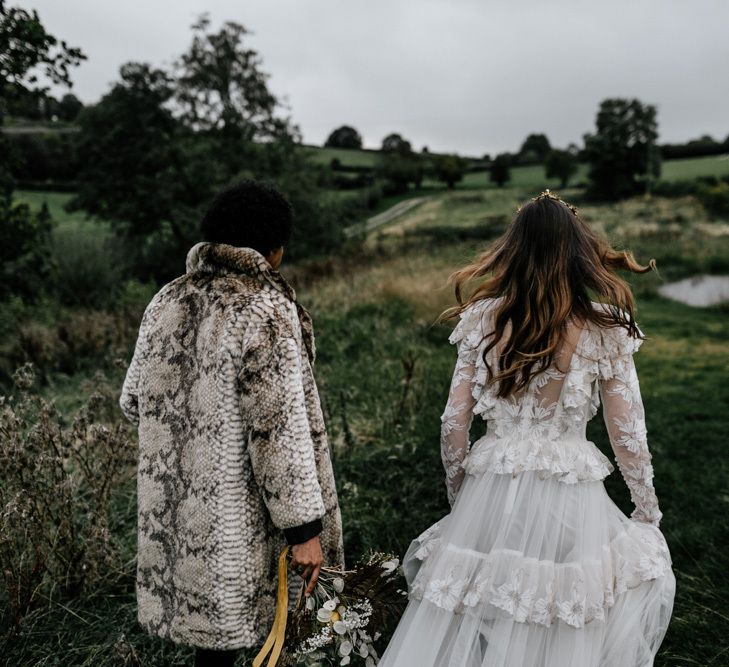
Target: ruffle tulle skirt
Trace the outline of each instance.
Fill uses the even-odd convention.
[[[381,667],[638,667],[651,666],[670,622],[675,588],[670,556],[663,534],[653,526],[632,521],[621,512],[608,496],[601,480],[570,483],[533,471],[503,475],[488,471],[466,476],[452,512],[413,541],[403,561],[411,600],[380,663]]]

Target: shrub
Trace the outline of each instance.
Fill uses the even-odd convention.
[[[490,181],[496,183],[498,187],[503,187],[511,178],[510,165],[511,167],[511,157],[507,154],[498,154],[492,164],[490,171]]]
[[[54,234],[51,254],[54,277],[53,291],[61,304],[69,306],[98,307],[108,307],[121,284],[124,262],[117,243],[105,235],[79,230],[57,230]]]
[[[711,213],[722,216],[729,216],[729,183],[725,182],[720,182],[714,185],[699,185],[696,192],[697,196],[706,209]]]
[[[696,190],[697,184],[695,180],[681,180],[679,181],[659,181],[653,184],[652,191],[653,195],[668,197],[681,197],[694,194]]]
[[[0,592],[4,600],[4,621],[18,627],[22,619],[42,598],[61,599],[73,597],[95,586],[110,573],[120,569],[116,549],[109,535],[109,505],[112,492],[133,461],[134,449],[131,445],[126,428],[120,421],[107,426],[94,420],[106,401],[101,393],[94,393],[68,426],[55,407],[33,392],[34,374],[31,365],[25,365],[14,374],[16,395],[1,398],[0,427],[3,435],[0,444]]]
[[[457,155],[444,155],[438,157],[434,160],[433,169],[435,177],[446,184],[449,189],[453,189],[456,183],[460,182],[463,178],[465,171],[465,161]]]
[[[27,204],[13,202],[11,198],[0,194],[0,300],[6,300],[12,297],[20,297],[27,301],[37,300],[43,293],[51,268],[49,259],[51,230],[53,225],[47,206],[44,205],[38,213],[32,212]]]
[[[42,380],[47,381],[56,373],[72,374],[100,367],[111,367],[117,358],[127,356],[136,336],[143,311],[154,290],[153,286],[131,282],[121,287],[112,311],[62,308],[48,303],[30,309],[18,303],[4,310],[0,329],[3,335],[0,345],[0,387],[7,386],[16,367],[31,362]]]

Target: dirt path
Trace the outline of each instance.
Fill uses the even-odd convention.
[[[418,206],[430,200],[428,195],[423,197],[417,197],[401,201],[390,208],[376,215],[369,218],[365,223],[364,228],[357,225],[348,229],[348,235],[352,235],[358,232],[362,231],[366,234],[387,224],[392,222],[406,213]]]

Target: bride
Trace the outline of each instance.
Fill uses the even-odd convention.
[[[453,274],[459,306],[446,315],[461,317],[450,338],[459,350],[448,400],[442,419],[442,453],[451,512],[413,541],[403,561],[411,600],[380,663],[381,667],[642,667],[652,665],[671,618],[675,586],[669,551],[659,527],[661,515],[655,491],[641,395],[633,357],[645,338],[633,317],[634,301],[629,287],[613,270],[617,268],[643,274],[655,266],[640,267],[629,252],[615,251],[597,238],[573,208],[547,191],[520,208],[505,234],[477,262]],[[611,445],[635,507],[629,519],[606,494],[602,480],[614,470],[612,464],[586,436],[586,426],[601,405]],[[487,433],[470,446],[469,431],[474,414],[486,420]],[[461,293],[467,280],[488,276],[464,304]],[[607,303],[590,301],[589,290]]]

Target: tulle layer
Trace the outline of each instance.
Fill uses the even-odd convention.
[[[541,437],[538,429],[529,434],[512,437],[494,437],[487,435],[475,442],[464,464],[465,471],[469,474],[474,475],[490,472],[498,474],[516,474],[528,471],[538,472],[541,480],[552,475],[560,482],[566,484],[588,481],[601,481],[615,469],[607,458],[591,441],[580,439],[565,439],[551,440]]]
[[[422,538],[413,556],[431,560],[433,566],[422,568],[412,582],[409,593],[416,599],[426,599],[434,605],[453,612],[470,612],[473,607],[480,617],[494,619],[498,610],[508,613],[518,622],[529,622],[548,626],[558,619],[578,629],[593,621],[605,621],[607,608],[613,606],[618,595],[647,581],[664,576],[670,569],[668,552],[660,532],[648,524],[634,524],[604,548],[602,560],[586,560],[562,563],[526,557],[519,552],[508,550],[495,550],[487,555],[443,543],[437,529]]]
[[[481,618],[476,614],[455,614],[434,605],[427,600],[410,602],[391,641],[380,662],[380,667],[651,667],[669,622],[675,590],[675,580],[671,572],[663,578],[645,583],[622,594],[608,611],[605,623],[592,623],[578,629],[563,623],[547,626],[515,622],[514,617],[504,614],[492,619]]]
[[[669,624],[676,589],[666,540],[656,527],[631,521],[611,501],[600,480],[565,485],[557,476],[540,477],[540,471],[526,471],[519,474],[486,473],[467,476],[451,512],[413,541],[402,563],[411,593],[409,605],[380,664],[384,667],[650,667]]]
[[[426,531],[413,542],[404,559],[404,567],[412,598],[425,600],[445,610],[458,613],[474,613],[484,619],[493,619],[505,612],[517,621],[549,626],[558,620],[578,629],[594,621],[604,622],[607,611],[621,594],[645,582],[663,577],[671,570],[670,554],[663,536],[655,526],[631,521],[611,502],[600,481],[565,486],[557,477],[541,478],[539,472],[527,472],[514,476],[488,473],[467,477],[452,513]]]

